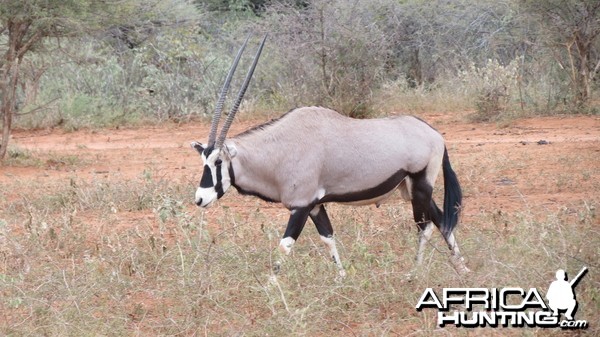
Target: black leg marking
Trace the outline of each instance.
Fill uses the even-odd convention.
[[[307,220],[309,215],[310,209],[309,207],[305,207],[301,208],[296,208],[291,211],[291,213],[286,230],[282,239],[281,239],[279,248],[285,255],[289,255],[292,247],[295,242],[301,233],[304,226]],[[274,267],[274,272],[277,273],[279,272],[281,261],[277,261]]]
[[[289,220],[288,219],[288,224],[283,235],[284,238],[290,237],[295,240],[297,240],[308,219],[308,215],[311,209],[307,207],[300,207],[292,209],[292,213]]]
[[[438,228],[442,225],[443,213],[435,203],[432,198],[433,188],[426,179],[426,168],[419,172],[411,175],[412,183],[412,197],[411,204],[412,202],[414,220],[419,226],[421,230],[425,229],[428,221],[432,221]]]
[[[310,212],[310,208],[306,207],[298,208],[293,209],[288,222],[286,230],[283,237],[290,237],[295,240],[297,240],[302,231],[307,220]]]
[[[412,199],[413,213],[415,221],[418,225],[420,230],[420,241],[417,256],[417,263],[421,262],[425,243],[429,240],[431,234],[431,230],[428,226],[430,221],[436,225],[442,234],[449,248],[452,252],[451,260],[457,270],[461,273],[470,271],[464,264],[464,259],[461,257],[459,249],[451,229],[445,233],[444,214],[432,199],[433,188],[426,179],[426,168],[418,173],[409,175],[412,180]]]
[[[333,236],[333,229],[329,218],[323,205],[319,205],[310,212],[310,216],[313,222],[314,222],[322,240],[328,248],[329,252],[331,258],[338,268],[340,277],[345,277],[346,273],[341,262],[336,246],[335,240]]]
[[[327,214],[323,205],[320,205],[316,214],[314,214],[314,209],[310,214],[311,219],[314,223],[316,227],[319,234],[323,237],[327,238],[333,236],[333,229],[329,218]]]
[[[431,237],[433,228],[432,221],[439,230],[443,217],[443,213],[435,203],[432,198],[433,188],[427,180],[425,175],[426,169],[415,174],[411,175],[412,185],[412,197],[411,201],[413,208],[413,213],[414,219],[419,228],[419,241],[416,259],[417,264],[421,264],[423,259],[423,254],[427,243]]]

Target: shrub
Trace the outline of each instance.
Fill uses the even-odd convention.
[[[483,66],[479,67],[473,64],[466,70],[459,73],[459,77],[464,87],[473,91],[475,99],[476,114],[473,116],[475,120],[486,121],[496,119],[508,110],[511,97],[517,90],[517,78],[519,70],[518,64],[518,60],[514,60],[506,66],[501,65],[497,60],[488,60]]]
[[[279,85],[275,87],[288,106],[309,105],[326,105],[352,117],[366,117],[372,113],[372,93],[377,87],[384,74],[389,49],[386,34],[381,27],[382,13],[386,10],[375,3],[359,4],[355,1],[341,0],[333,1],[315,1],[305,7],[299,8],[292,4],[282,4],[271,6],[267,11],[267,29],[275,33],[270,36],[270,46],[274,49],[271,70],[277,75],[273,80]]]

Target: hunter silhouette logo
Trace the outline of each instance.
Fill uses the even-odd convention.
[[[574,316],[578,306],[575,293],[575,287],[587,272],[587,266],[583,268],[569,283],[565,270],[559,269],[556,273],[556,280],[552,281],[546,294],[547,304],[536,288],[525,289],[516,287],[494,288],[443,288],[440,296],[431,288],[426,289],[415,307],[418,312],[425,308],[434,308],[438,309],[437,322],[440,327],[447,325],[453,325],[457,327],[526,327],[534,327],[572,329],[585,329],[588,325],[587,320],[575,320]],[[560,319],[560,312],[564,312],[565,320]]]
[[[559,311],[566,310],[565,317],[569,320],[574,320],[573,315],[577,308],[577,304],[575,296],[574,289],[578,282],[587,271],[585,266],[574,279],[568,283],[565,271],[560,268],[556,273],[556,280],[552,282],[548,290],[546,297],[548,300],[548,306],[552,309],[554,317],[559,315]]]

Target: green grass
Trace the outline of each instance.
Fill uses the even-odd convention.
[[[474,271],[466,278],[454,273],[448,258],[448,252],[437,232],[425,256],[425,264],[409,277],[416,251],[416,230],[407,204],[393,202],[378,209],[371,207],[357,208],[333,205],[329,209],[336,230],[340,253],[349,275],[343,281],[336,280],[337,270],[328,257],[314,227],[309,224],[274,282],[271,276],[272,265],[279,257],[277,248],[285,220],[285,211],[263,210],[262,203],[230,193],[228,197],[236,206],[219,205],[203,212],[190,205],[190,185],[157,179],[150,172],[134,180],[109,178],[88,182],[73,178],[67,184],[42,188],[26,182],[16,182],[7,188],[17,195],[0,198],[0,334],[11,336],[33,335],[76,336],[107,335],[239,335],[250,336],[307,335],[420,335],[513,335],[562,334],[559,330],[524,329],[474,330],[436,327],[436,312],[429,310],[416,312],[413,307],[426,287],[536,287],[544,294],[557,268],[565,268],[572,276],[585,264],[591,271],[577,287],[579,310],[576,317],[589,320],[591,326],[585,333],[591,335],[598,333],[600,301],[596,269],[600,247],[595,200],[543,215],[530,211],[511,213],[483,212],[467,223],[462,224],[457,234],[468,265]]]

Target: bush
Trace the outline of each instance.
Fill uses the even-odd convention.
[[[467,70],[460,73],[459,77],[465,87],[471,87],[475,95],[475,101],[476,113],[474,116],[475,120],[486,121],[496,119],[508,110],[512,94],[517,91],[517,78],[519,70],[518,64],[518,60],[514,60],[509,64],[505,66],[501,65],[497,60],[488,60],[484,66],[478,67],[473,64]]]
[[[251,31],[254,35],[232,84],[232,98],[240,84],[258,39],[267,32],[269,39],[241,109],[253,114],[258,110],[280,113],[299,106],[320,105],[332,108],[352,117],[370,117],[391,112],[458,111],[475,110],[474,120],[493,120],[530,113],[597,112],[597,85],[591,85],[590,106],[573,106],[578,91],[573,90],[573,81],[563,64],[538,41],[541,27],[531,26],[530,14],[517,11],[520,7],[510,0],[470,2],[373,0],[368,2],[345,0],[288,1],[195,1],[196,7],[183,0],[175,0],[151,5],[135,0],[119,14],[127,19],[86,38],[64,38],[46,41],[44,48],[36,49],[23,60],[17,111],[26,113],[15,121],[22,127],[40,127],[60,125],[70,130],[88,126],[97,127],[150,120],[154,122],[210,117],[225,74],[243,38]]]
[[[56,54],[44,60],[48,69],[40,79],[40,91],[36,98],[23,107],[25,111],[33,109],[37,106],[45,106],[36,115],[24,116],[20,120],[21,126],[42,127],[58,125],[71,129],[86,127],[98,127],[135,123],[146,120],[158,121],[187,119],[197,117],[204,117],[212,113],[213,106],[222,78],[230,63],[230,59],[208,49],[206,41],[191,30],[178,30],[161,32],[145,45],[116,54],[113,48],[100,41],[88,40],[73,40],[65,62],[65,54]]]
[[[384,76],[386,62],[389,50],[385,32],[381,28],[382,13],[386,10],[377,1],[366,4],[347,0],[324,1],[318,0],[303,8],[299,8],[293,4],[283,3],[269,7],[266,14],[267,30],[274,33],[270,36],[270,48],[274,49],[272,56],[274,62],[270,62],[271,73],[276,75],[270,80],[277,83],[274,93],[288,106],[311,105],[321,105],[328,106],[353,117],[366,117],[372,113],[372,94]]]

